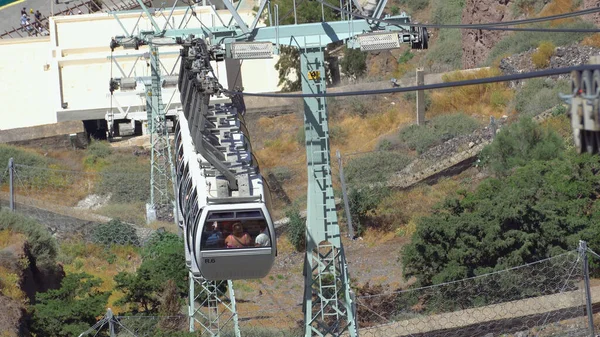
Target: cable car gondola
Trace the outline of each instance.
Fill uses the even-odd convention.
[[[209,108],[191,109],[184,107],[178,114],[175,139],[177,202],[182,215],[181,224],[185,234],[186,262],[194,276],[210,280],[227,280],[261,278],[268,274],[273,264],[276,253],[276,241],[274,228],[267,204],[269,200],[268,190],[254,162],[240,122],[235,114],[227,113],[234,109],[231,105],[221,104]],[[207,139],[214,141],[213,148],[222,150],[224,160],[229,168],[237,173],[238,190],[223,189],[228,185],[224,176],[197,150],[200,144],[196,143]],[[213,138],[198,134],[203,119],[189,112],[188,116],[195,121],[189,124],[185,111],[191,110],[199,114],[203,111],[207,113],[205,132],[209,131]],[[182,95],[199,94],[194,90],[183,90]],[[202,100],[182,98],[182,102],[197,101]]]

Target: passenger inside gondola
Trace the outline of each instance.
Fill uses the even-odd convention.
[[[206,231],[205,235],[206,239],[205,244],[207,248],[223,248],[224,244],[223,235],[219,227],[219,223],[215,221],[212,226],[206,226]]]
[[[245,232],[241,222],[235,222],[232,227],[232,233],[225,239],[225,243],[228,248],[240,248],[252,246],[253,241],[249,234]]]
[[[270,239],[267,228],[266,223],[262,222],[259,226],[261,230],[260,234],[257,235],[255,239],[255,246],[260,247],[269,247],[271,246]]]

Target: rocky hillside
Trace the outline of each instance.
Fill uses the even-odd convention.
[[[482,64],[487,58],[493,46],[510,32],[502,31],[468,30],[462,30],[462,41],[463,51],[462,60],[463,68],[475,68]],[[462,24],[479,24],[493,22],[501,22],[513,20],[510,9],[511,5],[511,0],[467,0],[462,15]]]
[[[515,11],[513,7],[518,3],[514,0],[466,0],[462,16],[462,24],[476,24],[492,22],[502,22],[519,19],[524,19],[527,17],[522,15],[515,17]],[[462,62],[463,68],[472,68],[480,66],[486,60],[492,49],[498,42],[511,33],[506,31],[462,30],[462,45],[463,49]],[[600,0],[584,0],[580,9],[587,9],[600,6]],[[583,19],[598,25],[600,22],[600,13],[595,13],[584,16]],[[545,16],[555,14],[542,11],[538,15]],[[562,56],[558,57],[565,59],[573,55],[566,53]],[[544,1],[544,5],[549,6],[553,1]]]
[[[34,302],[36,293],[56,288],[60,285],[60,281],[64,275],[63,269],[59,267],[51,270],[38,268],[34,254],[29,243],[24,235],[0,231],[3,240],[0,240],[0,309],[0,330],[3,336],[28,336],[26,321],[30,318],[25,305]]]
[[[586,64],[592,55],[600,55],[600,48],[580,45],[570,45],[572,46],[557,47],[551,57],[547,68],[561,68]],[[505,74],[513,74],[522,72],[526,72],[538,70],[532,62],[532,56],[535,50],[531,50],[526,52],[507,57],[501,60],[499,66],[500,70]],[[570,75],[564,75],[565,78]]]

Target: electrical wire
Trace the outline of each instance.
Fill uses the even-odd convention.
[[[406,87],[400,87],[384,89],[355,91],[346,92],[303,94],[269,93],[255,93],[239,92],[224,90],[228,95],[237,95],[261,97],[286,98],[305,98],[328,97],[358,96],[365,95],[369,95],[386,94],[424,90],[440,89],[453,87],[493,83],[500,82],[512,81],[542,77],[554,76],[569,73],[573,71],[595,70],[600,69],[600,65],[582,65],[576,66],[568,67],[516,74],[506,75],[459,81],[441,83]]]
[[[323,0],[314,0],[334,10],[370,21],[381,22],[390,24],[414,27],[420,27],[446,29],[448,28],[463,29],[483,29],[498,26],[509,26],[536,23],[573,17],[600,12],[600,7],[593,8],[561,14],[536,18],[498,22],[482,24],[433,24],[409,23],[394,19],[380,19],[371,17],[357,13],[351,12],[328,3]]]

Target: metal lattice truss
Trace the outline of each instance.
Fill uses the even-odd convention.
[[[325,98],[308,98],[304,99],[305,111],[305,127],[308,174],[307,239],[304,271],[305,281],[305,292],[304,307],[306,336],[339,336],[349,332],[352,337],[356,336],[355,314],[352,307],[353,303],[345,257],[340,235],[331,176],[329,137],[326,102]],[[301,49],[301,73],[310,75],[311,79],[302,83],[303,92],[319,92],[325,88],[324,69],[324,60],[322,47]]]
[[[236,337],[240,337],[240,333],[233,284],[231,280],[223,281],[208,281],[202,278],[195,278],[190,272],[189,277],[190,281],[189,286],[189,328],[191,332],[196,331],[201,331],[201,336],[205,333],[212,337],[228,333]],[[226,286],[227,290],[223,291]]]
[[[149,112],[147,108],[146,86],[152,83],[150,63],[151,56],[149,51],[125,55],[112,55],[108,57],[111,61],[111,92],[109,93],[111,101],[111,108],[107,112],[105,116],[110,137],[127,134],[125,128],[128,123],[133,132],[136,122],[141,123],[143,133],[147,133],[149,125],[144,124],[148,119]],[[165,96],[170,98],[164,108],[166,115],[174,118],[177,108],[181,106],[180,102],[174,100],[177,91],[176,86],[180,59],[178,51],[163,51],[158,55],[169,59],[167,65],[158,57],[158,63],[161,74],[160,84],[164,91]]]
[[[305,268],[310,276],[310,282],[305,289],[311,291],[310,319],[304,323],[310,328],[311,335],[326,336],[336,336],[347,335],[350,329],[350,335],[355,335],[353,316],[353,309],[347,298],[347,287],[349,280],[347,280],[347,266],[343,250],[330,244],[322,244],[307,255],[307,262]]]
[[[174,180],[174,168],[171,153],[165,110],[162,100],[162,87],[160,69],[160,65],[157,46],[151,44],[150,49],[151,82],[145,84],[146,90],[146,101],[150,135],[150,141],[152,150],[151,155],[151,198],[150,203],[147,207],[147,220],[150,222],[154,220],[153,215],[157,219],[163,219],[169,221],[173,221],[173,215],[175,214],[173,200],[174,202],[173,188]]]

